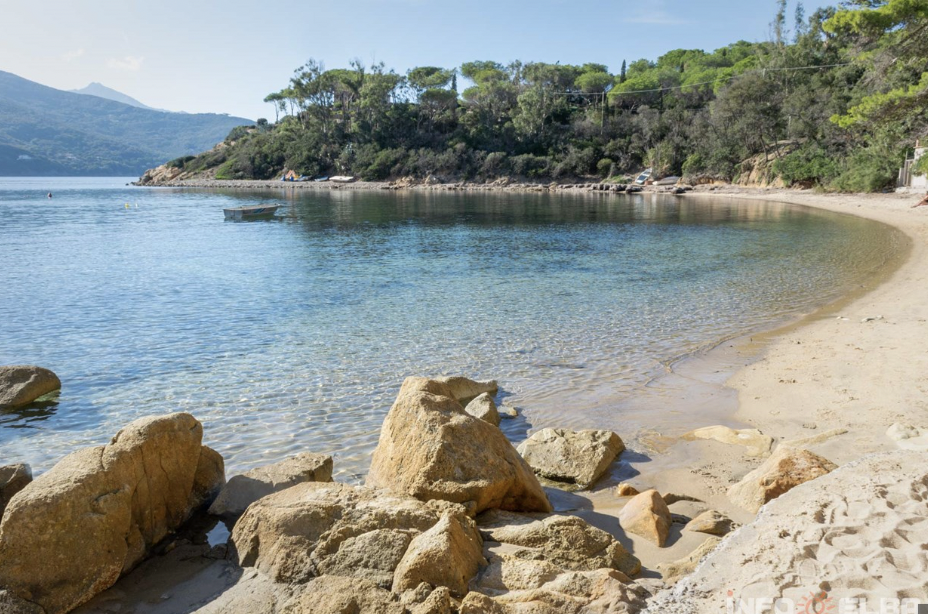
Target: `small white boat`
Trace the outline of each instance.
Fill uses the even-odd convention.
[[[267,217],[273,216],[279,207],[279,205],[272,204],[270,205],[257,205],[223,209],[226,220],[240,220]]]
[[[647,168],[635,179],[634,184],[637,185],[645,185],[651,177],[652,173],[652,168]]]
[[[339,183],[349,183],[353,182],[357,179],[352,176],[333,176],[328,178],[330,182]]]

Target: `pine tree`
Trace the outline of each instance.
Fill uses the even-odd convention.
[[[621,68],[619,83],[624,83],[626,80],[627,67],[626,62],[627,61],[623,60]]]

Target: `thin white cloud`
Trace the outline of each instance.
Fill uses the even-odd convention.
[[[66,53],[62,54],[61,58],[64,62],[69,63],[81,57],[85,54],[85,50],[82,48],[74,50],[68,51]]]
[[[642,6],[634,11],[625,21],[631,23],[666,25],[679,25],[687,22],[674,15],[665,8],[666,2],[663,0],[654,0],[647,6]]]
[[[120,70],[133,71],[137,71],[140,69],[145,58],[137,56],[127,56],[121,59],[112,58],[107,61],[107,65],[111,68]]]

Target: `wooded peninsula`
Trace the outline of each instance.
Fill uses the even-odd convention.
[[[315,59],[298,68],[285,88],[266,97],[277,113],[273,122],[260,118],[254,126],[236,128],[213,150],[167,163],[186,177],[207,176],[219,179],[272,179],[290,170],[303,176],[352,175],[371,182],[406,176],[481,181],[507,176],[556,181],[584,178],[621,182],[648,166],[656,176],[679,175],[692,182],[716,180],[771,185],[816,187],[831,191],[866,192],[891,188],[906,157],[918,139],[928,135],[928,3],[905,0],[854,0],[806,15],[801,3],[793,15],[787,15],[786,0],[778,0],[769,42],[739,41],[710,53],[677,48],[655,60],[624,61],[616,75],[603,64],[568,65],[540,63],[473,61],[454,68],[422,66],[401,75],[380,64],[367,67],[357,60],[346,69],[327,69]],[[914,172],[928,171],[928,156],[924,156]]]

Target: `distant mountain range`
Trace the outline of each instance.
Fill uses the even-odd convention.
[[[0,176],[136,176],[171,159],[208,150],[223,139],[236,126],[254,124],[251,120],[219,114],[199,114],[173,113],[150,109],[133,99],[98,84],[92,84],[79,93],[57,90],[0,70]],[[114,94],[124,98],[118,101],[110,99]]]
[[[83,88],[69,91],[73,93],[94,96],[118,102],[139,108],[151,110],[159,110],[148,106],[133,98],[127,95],[107,87],[97,82],[93,82]]]

